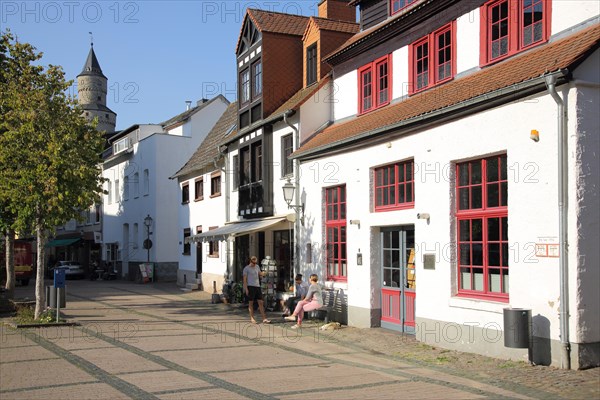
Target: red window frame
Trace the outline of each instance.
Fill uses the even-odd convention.
[[[414,180],[414,161],[410,160],[380,167],[374,169],[374,177],[375,211],[385,211],[414,208],[415,183]]]
[[[325,189],[325,213],[326,251],[327,279],[335,281],[347,281],[347,250],[346,246],[347,236],[346,207],[346,187],[343,185]]]
[[[481,33],[480,50],[480,66],[491,64],[509,57],[531,47],[547,42],[551,32],[550,28],[551,22],[552,0],[491,0],[480,8]],[[498,55],[494,54],[495,49],[498,49]],[[503,52],[501,46],[506,46]],[[504,38],[506,43],[501,43]]]
[[[393,15],[397,13],[406,8],[417,1],[418,0],[390,0],[390,15]]]
[[[359,115],[369,112],[382,107],[390,103],[392,92],[392,55],[389,54],[374,61],[358,69],[358,81]]]
[[[507,155],[503,154],[456,164],[456,199],[458,296],[505,302],[509,301],[509,291],[505,284],[509,273],[508,211],[507,202],[508,196]]]
[[[412,82],[409,86],[409,94],[417,93],[437,85],[444,83],[453,79],[456,74],[456,21],[452,21],[439,29],[422,38],[410,45],[409,50],[409,74]],[[444,67],[444,75],[440,74],[440,67]]]

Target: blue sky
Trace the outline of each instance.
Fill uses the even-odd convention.
[[[0,31],[10,29],[21,41],[28,42],[44,53],[42,64],[62,65],[68,79],[74,80],[81,71],[90,48],[90,30],[93,34],[94,48],[104,74],[109,78],[107,106],[117,113],[117,130],[138,123],[159,123],[185,110],[185,100],[194,102],[203,97],[210,98],[220,93],[233,101],[236,95],[235,46],[245,11],[247,7],[294,14],[317,15],[318,0],[276,1],[210,1],[198,0],[176,1],[161,0],[123,1],[114,0],[78,1],[63,0],[45,1],[1,0],[0,5]]]

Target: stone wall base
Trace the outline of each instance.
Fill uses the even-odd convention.
[[[504,334],[501,327],[496,324],[489,324],[489,326],[463,325],[456,323],[420,318],[416,318],[416,339],[427,344],[452,350],[479,354],[495,358],[529,362],[529,354],[528,349],[520,349],[508,348],[504,346]],[[558,341],[533,335],[532,340],[532,352],[531,357],[534,364],[552,366],[560,368],[562,363],[562,344]],[[582,369],[600,366],[600,343],[571,343],[571,369]]]

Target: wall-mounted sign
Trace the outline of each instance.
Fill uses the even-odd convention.
[[[559,244],[557,243],[558,239],[555,237],[539,237],[538,241],[535,245],[535,253],[536,257],[545,258],[558,258],[560,255]]]

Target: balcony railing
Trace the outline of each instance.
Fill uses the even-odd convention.
[[[266,197],[266,192],[262,181],[239,186],[239,197],[238,216],[257,216],[270,213],[272,209],[270,198]]]

